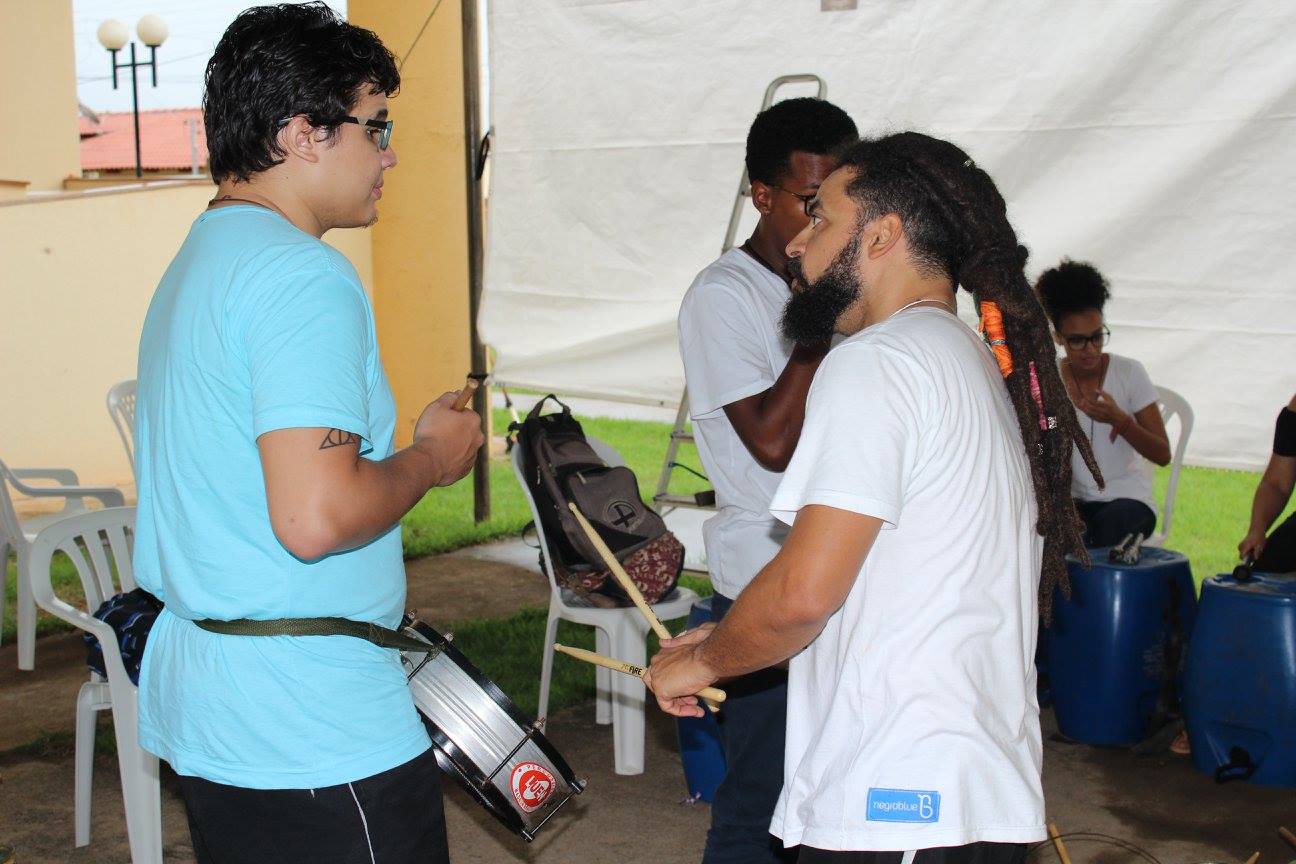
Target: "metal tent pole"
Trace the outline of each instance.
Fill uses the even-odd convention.
[[[462,45],[464,98],[465,162],[467,197],[469,271],[470,357],[472,375],[485,377],[487,370],[487,354],[477,329],[481,298],[484,266],[484,207],[479,166],[479,155],[484,149],[480,118],[480,68],[477,0],[462,0]],[[486,441],[477,454],[473,474],[474,502],[474,520],[479,523],[490,518],[491,508],[489,467],[490,457],[490,407],[489,388],[481,385],[474,395],[473,408],[482,418]]]

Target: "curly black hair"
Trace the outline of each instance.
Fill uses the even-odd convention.
[[[1038,277],[1035,288],[1055,328],[1060,325],[1061,319],[1068,314],[1091,310],[1102,311],[1110,295],[1108,282],[1092,264],[1074,261],[1064,258],[1059,265],[1044,272]]]
[[[282,162],[284,155],[276,140],[286,118],[303,114],[312,125],[334,131],[368,87],[370,94],[395,94],[401,82],[395,58],[373,32],[347,23],[321,2],[253,7],[241,13],[225,31],[206,67],[203,109],[211,175],[218,183],[230,177],[243,181]]]
[[[846,190],[859,207],[861,224],[888,213],[899,215],[914,264],[926,272],[943,275],[972,294],[976,302],[994,302],[1001,312],[1006,340],[1014,358],[1013,371],[1003,379],[1016,414],[1030,468],[1038,513],[1036,529],[1045,541],[1039,594],[1041,616],[1049,621],[1055,588],[1070,596],[1065,557],[1070,552],[1088,564],[1080,520],[1070,493],[1072,448],[1076,448],[1100,485],[1102,481],[1089,441],[1081,430],[1056,364],[1055,348],[1046,315],[1024,272],[1027,255],[1007,217],[1005,201],[990,176],[955,144],[915,132],[904,132],[861,142],[842,153],[841,166],[855,169]],[[1052,421],[1041,424],[1041,412]]]
[[[824,100],[808,97],[779,101],[758,114],[749,130],[746,142],[746,164],[749,180],[773,185],[781,181],[790,169],[791,153],[799,151],[820,155],[831,154],[858,139],[857,126],[842,109]]]

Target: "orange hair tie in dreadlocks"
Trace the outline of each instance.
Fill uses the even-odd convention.
[[[981,317],[980,333],[994,354],[1002,375],[1006,379],[1012,374],[1015,368],[1011,350],[1008,346],[1002,312],[998,305],[992,301],[982,301],[980,305]],[[1037,408],[1041,432],[1057,428],[1057,418],[1046,415],[1038,373],[1034,361],[1029,361],[1028,366],[1030,393]]]
[[[981,301],[980,306],[980,333],[994,354],[1003,377],[1007,378],[1014,370],[1012,354],[1007,342],[1002,313],[997,304],[992,301]]]

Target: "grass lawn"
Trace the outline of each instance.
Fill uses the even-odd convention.
[[[1244,533],[1258,474],[1192,467],[1183,469],[1168,546],[1189,556],[1197,580],[1231,569],[1236,562],[1236,544]],[[431,491],[402,522],[405,557],[420,557],[518,533],[531,518],[507,460],[495,460],[491,466],[492,518],[479,526],[472,522],[472,484],[466,480],[448,488]],[[528,712],[534,712],[544,617],[543,610],[524,610],[504,620],[462,622],[455,627],[456,643]],[[583,420],[585,431],[614,445],[637,474],[645,499],[652,494],[668,440],[669,424],[599,418]],[[593,677],[587,666],[563,657],[556,658],[551,711],[592,697]],[[3,639],[7,642],[14,638],[15,570],[12,561],[8,564]],[[76,597],[76,577],[67,561],[56,561],[54,579],[61,593]],[[592,634],[588,628],[564,625],[559,641],[592,649]],[[690,492],[705,488],[705,482],[677,469],[671,491]],[[41,612],[37,631],[44,633],[67,627]],[[710,588],[705,579],[685,577],[684,584],[706,595]],[[694,449],[682,448],[680,461],[700,469]],[[508,425],[507,413],[495,411],[495,428],[502,432]],[[1168,472],[1161,469],[1156,477],[1162,495]]]

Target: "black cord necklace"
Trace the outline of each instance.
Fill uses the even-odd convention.
[[[208,202],[207,209],[213,209],[219,204],[227,202],[246,203],[276,212],[284,218],[291,222],[287,215],[276,206],[271,203],[264,203],[230,195],[227,195],[215,197]]]

